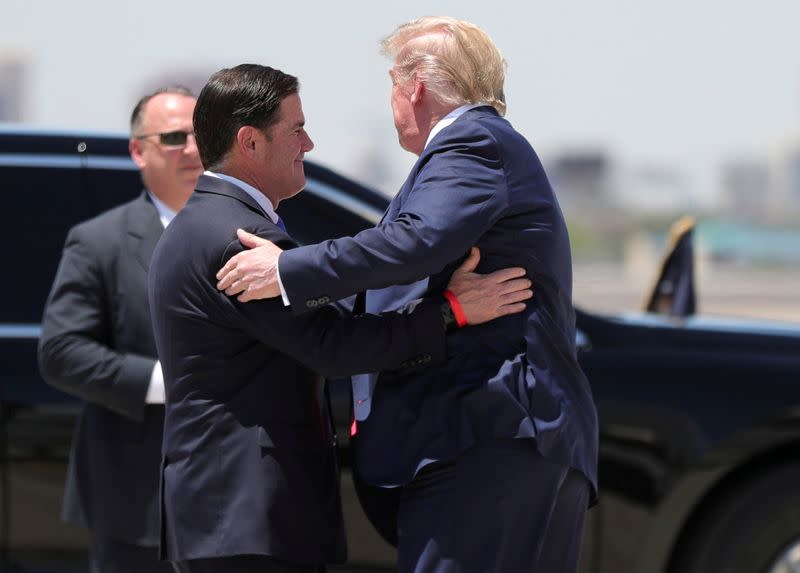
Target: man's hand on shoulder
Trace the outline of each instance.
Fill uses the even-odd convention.
[[[238,228],[237,234],[241,243],[248,249],[232,257],[215,276],[218,280],[217,288],[224,291],[229,296],[240,294],[237,299],[242,302],[280,296],[280,289],[277,277],[278,258],[283,251],[272,242]]]
[[[506,315],[522,312],[526,306],[524,302],[533,296],[532,283],[525,275],[525,269],[520,267],[505,268],[485,275],[474,273],[480,259],[479,248],[473,247],[468,257],[451,277],[447,290],[455,296],[457,302],[450,301],[457,315],[461,313],[466,324],[474,325],[484,323]]]

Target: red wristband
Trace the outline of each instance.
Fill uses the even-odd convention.
[[[456,320],[456,322],[459,328],[466,326],[468,322],[463,310],[455,294],[449,290],[445,290],[442,295],[449,301],[451,309]]]

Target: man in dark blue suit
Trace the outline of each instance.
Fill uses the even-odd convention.
[[[424,18],[399,27],[382,45],[392,58],[392,108],[401,146],[420,157],[379,225],[356,236],[285,251],[241,233],[240,238],[253,249],[232,258],[218,274],[220,288],[244,301],[281,295],[297,314],[321,296],[335,300],[369,289],[362,300],[368,313],[396,309],[413,299],[441,290],[472,245],[480,247],[484,272],[510,265],[524,266],[537,292],[524,314],[504,318],[478,328],[458,332],[449,346],[447,363],[418,373],[388,373],[355,377],[353,386],[358,445],[355,458],[364,480],[379,486],[403,486],[397,520],[399,571],[423,573],[551,571],[570,572],[577,568],[586,509],[596,496],[597,420],[589,385],[577,362],[570,247],[564,219],[539,159],[527,141],[504,118],[504,61],[489,37],[472,24],[448,18]]]
[[[149,276],[149,294],[156,345],[164,372],[166,399],[162,470],[162,552],[179,571],[206,572],[312,573],[346,558],[333,433],[321,374],[343,375],[366,370],[416,371],[445,361],[445,331],[450,321],[450,305],[440,294],[417,302],[409,312],[392,312],[385,315],[342,316],[332,305],[297,317],[278,300],[243,304],[216,290],[215,271],[242,248],[235,234],[239,226],[289,249],[294,246],[275,212],[279,202],[299,192],[305,185],[303,157],[314,146],[306,132],[296,78],[264,66],[242,65],[215,73],[200,93],[194,115],[194,128],[201,159],[207,170],[199,179],[194,194],[163,235],[153,255]],[[464,303],[469,322],[475,324],[524,309],[530,281],[519,277],[523,269],[506,270],[481,277],[460,268],[450,287]],[[475,295],[488,286],[497,294],[485,305]]]

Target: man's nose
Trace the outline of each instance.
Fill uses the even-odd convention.
[[[184,148],[184,153],[188,155],[199,155],[199,151],[197,145],[196,138],[194,134],[187,134],[187,140],[186,144]]]
[[[306,152],[310,151],[314,148],[314,144],[310,137],[306,132],[305,135],[305,144],[302,151]]]

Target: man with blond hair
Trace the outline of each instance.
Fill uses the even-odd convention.
[[[524,267],[535,286],[535,294],[524,313],[459,332],[449,346],[447,364],[411,375],[388,375],[355,377],[353,389],[357,434],[356,462],[364,480],[380,487],[402,486],[397,517],[399,571],[421,573],[552,571],[571,572],[577,570],[586,509],[596,496],[597,422],[590,389],[577,361],[569,238],[564,219],[539,159],[527,141],[505,119],[504,60],[490,38],[475,25],[451,18],[428,16],[400,26],[382,45],[384,53],[393,58],[391,103],[400,145],[420,157],[378,226],[354,236],[282,252],[276,246],[242,234],[242,241],[253,249],[231,259],[218,274],[220,288],[244,301],[280,295],[299,314],[322,296],[335,300],[366,290],[358,299],[368,313],[396,309],[412,300],[443,288],[452,272],[474,244],[480,248],[483,272],[513,265]]]
[[[297,316],[276,300],[242,304],[218,292],[214,275],[221,262],[243,249],[235,234],[239,225],[291,248],[293,244],[275,210],[305,187],[304,156],[315,147],[306,130],[297,78],[271,67],[245,63],[215,72],[201,91],[193,115],[200,157],[207,170],[198,178],[195,192],[162,236],[154,252],[148,277],[150,309],[156,346],[163,366],[166,396],[164,420],[161,499],[162,553],[182,573],[320,573],[326,563],[344,562],[345,552],[335,441],[322,375],[346,375],[365,370],[418,371],[446,360],[446,332],[455,328],[450,303],[438,293],[401,313],[390,312],[377,316],[341,316],[336,308],[322,303],[316,311]],[[480,277],[470,271],[478,259],[474,255],[454,274],[449,288],[456,294],[471,325],[524,310],[530,284],[518,267]]]

